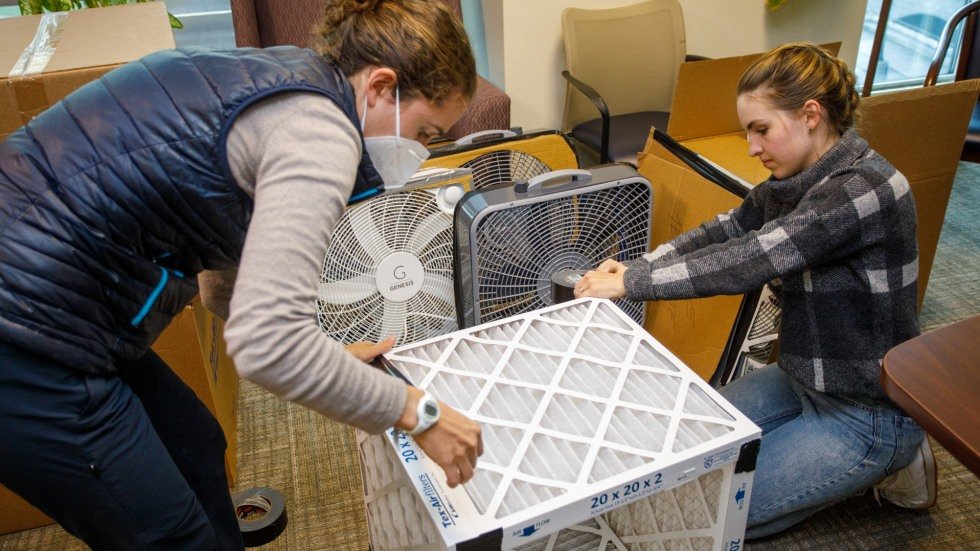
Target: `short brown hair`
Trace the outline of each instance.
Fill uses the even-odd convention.
[[[469,41],[458,17],[440,0],[328,0],[323,19],[314,40],[313,49],[337,65],[344,74],[351,76],[367,66],[390,67],[397,74],[401,96],[409,97],[423,96],[437,105],[458,92],[467,100],[471,99],[476,89],[476,75],[475,62]]]
[[[756,60],[743,74],[737,88],[738,95],[760,91],[780,110],[793,111],[800,109],[806,101],[814,99],[823,107],[832,126],[842,134],[854,125],[860,98],[855,89],[855,78],[844,62],[817,45],[807,42],[796,42],[777,47]]]

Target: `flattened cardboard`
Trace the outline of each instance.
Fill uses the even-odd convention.
[[[225,322],[206,309],[200,301],[196,301],[192,306],[195,330],[199,347],[197,351],[204,360],[204,368],[196,367],[193,371],[198,375],[205,373],[206,385],[191,386],[217,419],[223,430],[227,443],[225,462],[230,487],[234,485],[237,468],[237,415],[236,406],[239,384],[239,378],[233,362],[227,352],[223,334]],[[184,346],[191,348],[189,340]]]
[[[163,1],[71,11],[45,17],[40,15],[0,19],[0,141],[32,118],[76,89],[116,67],[158,50],[174,48],[175,44]],[[23,74],[14,70],[25,49],[29,53],[51,53],[48,63],[39,63],[35,68],[38,72]],[[52,17],[63,18],[58,26],[59,32],[49,39],[32,44],[36,34]]]
[[[654,209],[652,235],[652,248],[713,218],[717,213],[727,211],[741,203],[736,196],[695,173],[650,137],[643,152],[638,157],[639,173],[649,179],[654,189]],[[741,300],[741,296],[718,296],[698,299],[648,302],[644,328],[702,378],[709,379],[718,363],[736,317]],[[727,166],[729,170],[746,179],[745,175]]]
[[[669,121],[666,132],[678,142],[736,133],[744,135],[735,109],[737,84],[745,70],[763,54],[759,53],[735,57],[688,62],[681,64]],[[840,42],[820,45],[836,56],[841,46]],[[707,157],[713,161],[724,166],[719,160]]]
[[[908,180],[916,202],[919,255],[919,282],[917,307],[921,309],[959,160],[970,119],[980,88],[980,78],[936,86],[873,96],[862,100],[857,127],[858,133],[868,141],[870,146],[891,162]]]
[[[0,485],[0,509],[2,513],[0,517],[0,535],[52,524],[54,521],[29,504],[4,486]]]
[[[980,81],[968,81],[875,96],[861,100],[857,130],[862,137],[907,177],[916,200],[920,259],[918,303],[921,307],[969,119],[980,88]],[[739,77],[758,55],[682,63],[667,133],[684,145],[749,182],[760,183],[770,175],[757,159],[748,157],[748,144],[737,118],[735,90]],[[739,204],[741,200],[698,175],[651,138],[638,159],[638,172],[654,184],[655,196],[651,249]],[[652,302],[648,305],[646,329],[702,377],[708,378],[717,367],[739,308],[740,296]]]

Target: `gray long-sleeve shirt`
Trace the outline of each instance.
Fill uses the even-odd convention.
[[[405,384],[358,360],[319,329],[315,309],[317,282],[322,262],[335,227],[344,212],[361,155],[361,141],[357,131],[336,105],[326,98],[313,93],[291,93],[273,97],[247,110],[233,124],[226,147],[231,170],[239,186],[256,200],[236,279],[233,274],[202,274],[202,295],[219,294],[205,299],[220,310],[222,291],[227,299],[231,278],[235,278],[225,336],[238,373],[284,399],[304,405],[329,417],[371,432],[379,432],[395,424],[405,407]]]

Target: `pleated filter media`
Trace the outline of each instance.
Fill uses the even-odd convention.
[[[581,299],[396,348],[386,356],[387,363],[417,385],[481,424],[485,446],[472,481],[449,489],[441,468],[429,460],[411,438],[393,430],[381,435],[358,434],[370,537],[374,551],[447,549],[612,550],[730,549],[742,543],[760,430],[609,300]]]

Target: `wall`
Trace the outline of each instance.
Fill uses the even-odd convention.
[[[565,67],[560,18],[562,10],[567,7],[597,8],[616,7],[632,4],[634,0],[482,0],[489,79],[507,91],[512,100],[512,124],[527,129],[560,127],[566,85],[560,74]],[[842,41],[840,56],[852,66],[856,58],[864,15],[866,0],[790,0],[774,13],[768,10],[762,0],[679,0],[684,11],[688,53],[714,57],[725,57],[765,51],[785,42],[807,39],[818,43]]]

